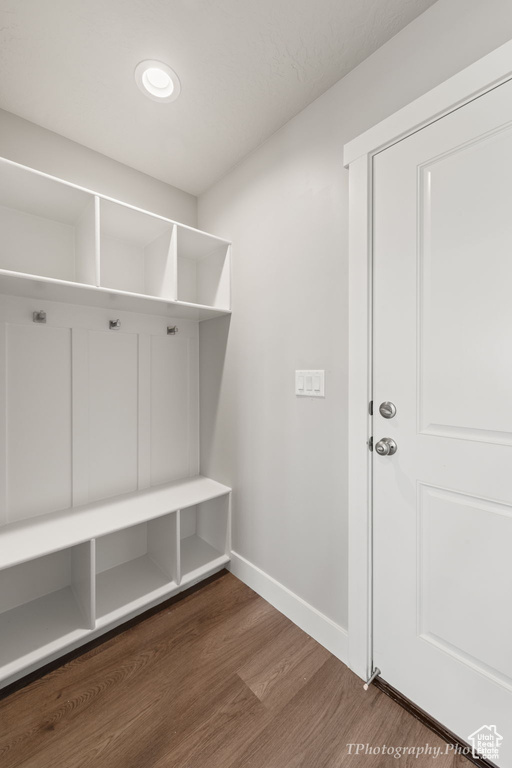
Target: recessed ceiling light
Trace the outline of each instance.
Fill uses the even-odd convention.
[[[159,102],[169,102],[174,100],[179,96],[181,88],[179,79],[175,72],[167,65],[161,62],[154,60],[146,60],[139,63],[135,70],[135,79],[139,88],[147,97]]]

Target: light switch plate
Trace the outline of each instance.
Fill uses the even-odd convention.
[[[325,370],[301,370],[295,372],[295,392],[297,396],[312,397],[325,397]]]

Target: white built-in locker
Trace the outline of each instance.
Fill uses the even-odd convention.
[[[200,474],[199,451],[199,321],[230,313],[230,242],[0,159],[0,687],[221,569],[230,558],[230,488]]]

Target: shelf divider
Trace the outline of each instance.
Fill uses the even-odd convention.
[[[95,195],[94,200],[94,248],[95,270],[95,286],[100,288],[101,282],[101,269],[100,244],[101,240],[100,219],[100,199],[98,195]]]
[[[182,569],[181,546],[181,508],[176,513],[176,560],[177,580],[177,584],[181,586],[182,576]]]
[[[90,540],[76,546],[73,550],[71,564],[71,586],[76,600],[83,614],[89,629],[94,629],[96,620],[95,567],[95,540]]]
[[[178,267],[177,244],[178,228],[174,224],[172,232],[169,251],[169,255],[171,267],[172,281],[172,296],[174,301],[178,301]]]

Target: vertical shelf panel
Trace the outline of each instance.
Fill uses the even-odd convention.
[[[100,257],[101,237],[101,203],[100,198],[96,195],[94,199],[94,210],[95,214],[94,219],[95,226],[94,233],[94,248],[95,270],[95,284],[97,287],[101,286],[101,261]]]
[[[177,249],[177,244],[178,228],[175,224],[173,228],[169,252],[169,256],[171,264],[171,288],[172,298],[175,302],[178,298],[178,272]]]
[[[82,612],[88,628],[95,629],[96,600],[95,595],[95,541],[91,540],[83,543],[74,547],[72,552],[71,565],[71,586],[76,600]]]

